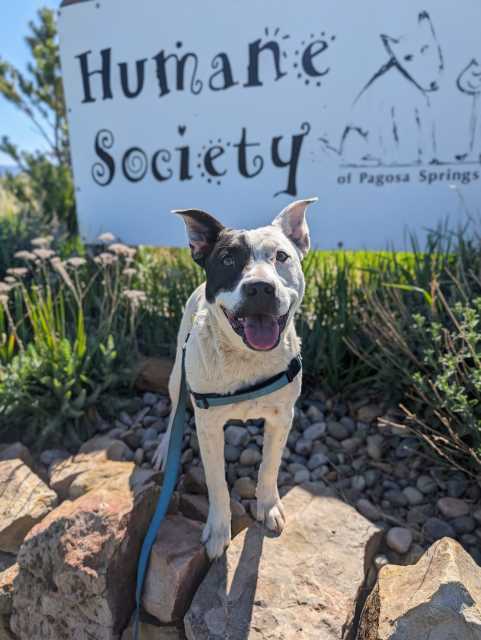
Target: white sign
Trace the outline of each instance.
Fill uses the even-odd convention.
[[[477,0],[408,0],[396,3],[378,0],[304,0],[295,3],[278,0],[183,0],[175,3],[156,0],[66,0],[60,12],[61,55],[69,120],[80,229],[88,241],[107,230],[132,244],[185,245],[184,229],[170,209],[195,207],[209,211],[231,227],[254,227],[267,222],[292,199],[318,195],[321,202],[309,212],[313,243],[316,247],[385,248],[388,243],[402,248],[406,227],[421,234],[448,216],[454,224],[467,210],[476,215],[481,195],[481,3]]]

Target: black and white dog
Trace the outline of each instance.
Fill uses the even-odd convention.
[[[169,428],[155,455],[154,462],[157,468],[165,463],[173,417],[178,400],[181,376],[182,351],[186,338],[190,334],[186,349],[185,366],[188,388],[198,393],[229,394],[267,379],[285,370],[301,348],[293,320],[304,294],[305,285],[301,262],[310,247],[309,232],[305,217],[307,206],[318,199],[314,198],[294,202],[282,211],[269,226],[252,230],[229,230],[208,213],[194,209],[176,211],[185,221],[193,259],[205,269],[206,280],[188,300],[179,332],[176,358],[169,385],[173,409]],[[283,451],[292,422],[294,405],[301,391],[301,376],[297,375],[287,386],[259,399],[207,409],[195,408],[196,427],[209,495],[209,514],[203,537],[209,557],[213,559],[222,555],[231,540],[230,521],[230,500],[225,476],[223,427],[229,419],[265,418],[263,453],[257,488],[257,518],[273,531],[281,532],[284,526],[284,516],[277,486],[277,477]]]

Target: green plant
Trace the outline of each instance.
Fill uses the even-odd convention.
[[[89,413],[113,416],[117,407],[115,397],[128,392],[135,360],[137,323],[140,309],[145,299],[144,293],[130,287],[136,272],[133,262],[135,250],[117,243],[111,243],[106,250],[87,257],[73,256],[63,261],[49,246],[51,238],[34,238],[32,251],[18,251],[17,256],[26,266],[11,268],[0,288],[2,311],[0,315],[0,430],[17,432],[24,441],[40,446],[52,444],[74,447],[91,434],[92,426],[87,417]]]
[[[47,151],[31,153],[22,151],[5,136],[1,139],[0,150],[9,156],[22,171],[20,175],[10,175],[5,178],[4,185],[28,211],[42,216],[45,222],[55,221],[65,225],[70,233],[76,232],[75,204],[70,162],[68,132],[62,83],[57,31],[54,11],[45,8],[38,11],[37,20],[29,23],[30,33],[25,39],[32,59],[25,74],[0,57],[0,95],[27,117],[46,145]]]

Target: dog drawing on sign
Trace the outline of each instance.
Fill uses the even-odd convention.
[[[426,11],[418,15],[417,29],[410,34],[395,38],[388,35],[381,35],[383,46],[389,57],[387,61],[369,80],[360,91],[353,104],[351,120],[344,130],[338,152],[345,164],[357,166],[408,165],[436,162],[436,134],[434,120],[431,113],[430,94],[438,90],[440,77],[444,67],[443,56],[430,16]]]
[[[285,208],[268,226],[252,230],[235,230],[227,228],[208,213],[194,209],[178,211],[185,223],[193,259],[205,270],[206,281],[197,288],[188,300],[179,331],[176,358],[169,384],[172,407],[171,420],[166,434],[154,456],[154,465],[158,468],[165,465],[173,419],[179,396],[182,368],[182,351],[187,337],[185,356],[185,371],[188,390],[202,394],[230,394],[263,382],[285,370],[299,352],[300,344],[294,325],[294,317],[303,297],[305,285],[301,262],[309,249],[310,241],[305,209],[317,199],[296,201]],[[264,418],[263,454],[257,486],[257,519],[279,534],[284,526],[284,514],[277,486],[277,478],[283,452],[294,415],[294,406],[301,390],[301,377],[300,373],[286,386],[262,397],[224,406],[213,406],[206,409],[194,405],[196,428],[209,496],[209,514],[202,538],[211,559],[221,556],[231,540],[230,499],[225,475],[224,452],[224,424],[232,419]]]

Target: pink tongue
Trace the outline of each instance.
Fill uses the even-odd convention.
[[[253,348],[259,350],[269,350],[275,346],[279,337],[279,326],[276,318],[266,315],[257,315],[253,316],[248,316],[245,321],[244,328],[245,337],[249,345]]]

